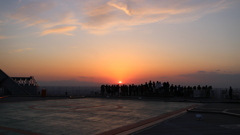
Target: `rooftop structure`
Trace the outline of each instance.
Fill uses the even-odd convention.
[[[38,86],[36,81],[33,76],[27,77],[10,77],[4,72],[0,69],[0,94],[3,95],[36,95],[37,93],[37,88]]]
[[[31,77],[11,77],[18,85],[25,86],[38,86],[37,82],[36,81],[33,76],[29,76]]]

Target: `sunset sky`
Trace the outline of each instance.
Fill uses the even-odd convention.
[[[148,82],[149,80],[162,82],[168,81],[177,85],[209,85],[226,88],[230,86],[240,88],[240,0],[0,0],[0,68],[10,76],[34,76],[40,85],[51,84],[51,82],[65,82],[64,85],[93,85],[97,83],[117,84],[120,80],[125,84],[135,83],[136,84]]]

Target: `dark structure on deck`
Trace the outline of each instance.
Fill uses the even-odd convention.
[[[4,72],[0,69],[0,95],[37,95],[37,90],[38,86],[36,81],[35,80],[33,76],[27,77],[10,77]]]

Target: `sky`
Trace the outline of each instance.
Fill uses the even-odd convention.
[[[206,85],[215,87],[228,88],[231,86],[240,89],[240,0],[194,0],[0,0],[0,68],[11,77],[24,76],[34,76],[39,85],[83,85],[116,84],[120,81],[125,84],[139,84],[151,81],[167,82],[177,85]]]

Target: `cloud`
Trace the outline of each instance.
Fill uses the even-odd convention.
[[[15,38],[17,36],[8,36],[0,35],[0,41],[2,39],[6,39]],[[0,30],[0,32],[1,32],[1,31]]]
[[[11,37],[5,36],[1,36],[0,34],[0,39],[6,39]]]
[[[104,33],[117,30],[116,28],[126,27],[145,24],[153,23],[157,22],[172,23],[178,23],[189,22],[194,21],[199,19],[203,16],[207,14],[219,11],[228,7],[231,2],[224,0],[201,1],[187,0],[180,1],[178,0],[119,0],[109,0],[111,1],[101,2],[89,7],[84,11],[85,15],[85,22],[82,22],[82,27],[92,33]]]
[[[240,78],[240,74],[227,74],[223,72],[219,72],[221,71],[219,70],[215,71],[209,71],[211,72],[205,71],[199,71],[195,73],[187,74],[180,75],[181,78],[182,76],[182,79],[188,81],[193,81],[190,83],[194,83],[194,85],[199,85],[197,84],[204,85],[211,85],[215,87],[220,87],[224,88],[227,87],[232,86],[236,88],[240,88],[240,84],[239,82]]]
[[[47,23],[45,23],[41,25],[43,29],[45,29],[42,33],[41,35],[44,36],[42,35],[53,34],[61,34],[72,35],[71,33],[67,33],[67,32],[75,30],[80,24],[78,21],[78,19],[75,19],[75,17],[73,13],[69,12],[70,13],[61,14],[56,20],[58,21],[55,21],[53,20]]]
[[[19,8],[13,13],[9,16],[12,18],[18,20],[18,24],[20,22],[27,22],[28,24],[28,26],[30,26],[42,23],[47,21],[46,19],[42,19],[40,16],[44,13],[52,9],[55,5],[55,3],[51,2],[42,1],[40,2],[29,2],[29,3],[24,5]]]
[[[68,26],[81,26],[82,29],[94,34],[103,34],[110,33],[114,31],[126,31],[132,29],[133,26],[160,22],[165,23],[183,23],[188,22],[195,21],[208,14],[220,11],[224,9],[229,7],[229,5],[233,3],[226,0],[197,1],[195,0],[98,0],[80,1],[74,0],[70,3],[65,1],[50,1],[45,1],[35,2],[31,1],[17,9],[17,10],[9,16],[12,18],[18,20],[18,23],[27,23],[26,27],[35,26],[39,26],[46,33],[49,29],[53,29],[57,27]],[[62,5],[70,5],[68,6],[64,6]],[[54,33],[60,33],[56,32],[51,32]]]
[[[121,10],[126,13],[126,14],[131,16],[132,14],[130,10],[128,5],[125,3],[123,3],[119,1],[113,0],[115,1],[112,1],[108,2],[108,5],[116,8],[120,10]]]
[[[34,48],[26,48],[22,49],[17,49],[10,52],[12,53],[22,52],[25,51],[32,50]]]
[[[76,25],[76,26],[80,25],[79,20],[74,18],[76,17],[75,16],[73,12],[69,12],[67,13],[61,14],[57,17],[56,17],[54,22],[54,20],[47,22],[49,23],[45,23],[41,26],[44,28],[49,28],[58,26],[67,25]]]
[[[26,23],[25,27],[38,26],[41,30],[42,28],[41,36],[49,34],[60,34],[73,35],[67,32],[74,30],[78,26],[80,25],[79,21],[75,17],[74,13],[70,11],[63,12],[65,13],[60,12],[56,14],[55,10],[59,10],[56,3],[51,1],[42,1],[38,2],[29,2],[29,3],[22,6],[9,16],[12,18],[19,21],[16,23]]]
[[[30,23],[25,27],[28,27],[36,25],[41,24],[45,22],[46,22],[46,20],[40,19],[36,20],[38,19],[34,20],[32,20],[31,23]]]
[[[41,36],[43,36],[49,34],[56,33],[60,34],[73,35],[70,33],[66,33],[74,30],[78,27],[74,26],[59,26],[61,27],[52,28],[44,30],[41,34]]]

